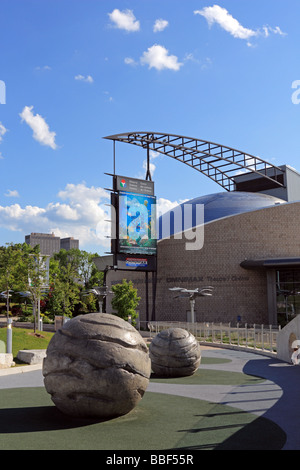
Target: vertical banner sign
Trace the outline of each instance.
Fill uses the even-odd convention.
[[[132,253],[150,255],[156,255],[156,244],[157,244],[155,227],[156,223],[155,216],[156,218],[156,199],[154,196],[150,196],[120,191],[119,194],[119,253]]]
[[[148,271],[156,271],[157,238],[156,225],[156,198],[154,194],[154,182],[119,176],[114,176],[114,190],[118,197],[111,198],[116,202],[113,204],[116,209],[116,241],[113,241],[112,248],[116,258],[116,265],[118,269]]]

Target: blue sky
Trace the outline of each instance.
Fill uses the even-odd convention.
[[[0,245],[9,242],[23,242],[26,234],[40,232],[79,238],[80,248],[101,254],[106,251],[101,234],[105,208],[109,195],[105,188],[111,187],[111,179],[103,173],[113,170],[113,144],[102,138],[108,135],[132,131],[152,131],[184,135],[220,143],[263,158],[277,165],[288,164],[300,171],[300,92],[300,55],[300,0],[230,0],[226,1],[180,0],[0,0],[0,151]],[[211,193],[220,192],[222,188],[199,173],[165,156],[157,156],[152,160],[156,194],[162,207],[170,207],[180,201]],[[143,163],[146,156],[143,150],[130,145],[116,143],[116,170],[118,174],[144,177]]]

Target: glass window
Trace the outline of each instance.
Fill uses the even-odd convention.
[[[298,314],[300,314],[300,269],[283,269],[277,271],[277,308],[278,320],[279,324],[285,324],[290,321]]]

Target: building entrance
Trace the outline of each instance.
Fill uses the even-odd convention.
[[[285,324],[293,319],[296,315],[300,314],[300,269],[281,269],[276,271],[276,278],[277,300],[277,308],[278,324]]]

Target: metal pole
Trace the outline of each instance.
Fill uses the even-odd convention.
[[[156,320],[156,296],[157,278],[157,273],[153,271],[152,274],[152,316],[151,320],[154,321]]]
[[[9,290],[8,288],[6,293],[7,295],[7,300],[6,304],[7,310],[7,320],[9,316]]]
[[[40,324],[41,320],[40,315],[40,295],[38,295],[37,304],[37,325],[39,331],[40,329]]]
[[[270,332],[270,341],[269,339],[270,343],[270,351],[273,352],[273,338],[272,325],[269,326]]]
[[[146,318],[147,324],[149,321],[149,303],[148,286],[148,273],[146,270],[145,274],[146,294]]]
[[[114,163],[116,163],[115,160],[115,139],[113,142],[113,174],[115,175],[116,164]]]
[[[194,308],[195,304],[195,300],[193,299],[190,300],[191,314],[191,323],[194,323],[195,321]]]
[[[7,344],[6,349],[8,354],[12,354],[12,319],[8,319],[7,322]]]
[[[103,272],[104,273],[103,280],[103,286],[106,290],[107,286],[106,283],[107,275],[109,268],[107,265]],[[106,300],[107,292],[105,292],[105,294],[103,298],[102,307],[103,314],[104,313],[106,313],[106,307],[107,303]]]
[[[36,322],[37,322],[36,317],[36,299],[34,294],[33,296],[33,308],[34,324],[34,333],[36,333],[36,325],[37,327]]]
[[[153,179],[151,179],[150,164],[150,158],[149,147],[149,143],[147,143],[147,167],[146,178],[144,179],[148,180],[148,176],[150,181]]]

